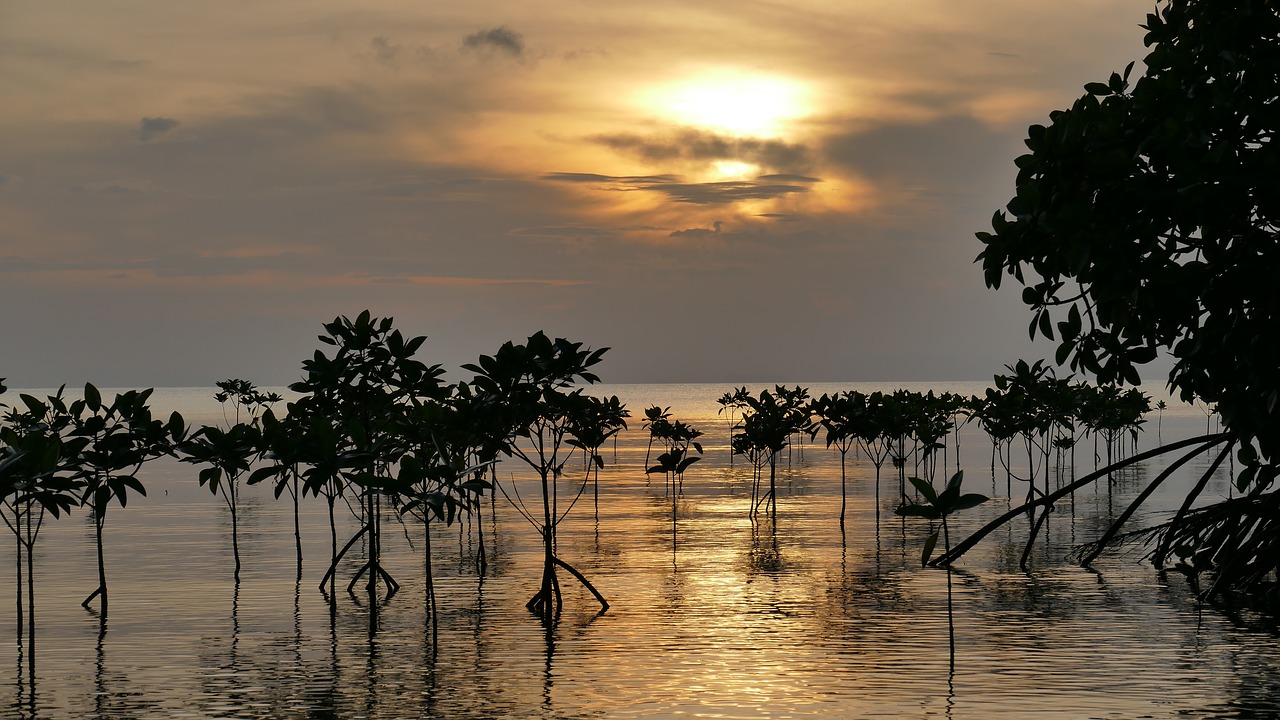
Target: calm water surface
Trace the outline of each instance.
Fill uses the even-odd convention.
[[[263,489],[246,489],[240,527],[244,569],[238,588],[233,582],[226,507],[196,484],[194,467],[162,459],[144,470],[149,495],[112,512],[106,533],[112,610],[105,626],[78,603],[96,585],[92,525],[82,513],[47,525],[36,558],[38,638],[35,688],[24,678],[24,654],[15,639],[13,565],[0,581],[0,627],[11,639],[0,646],[0,716],[29,718],[285,718],[692,717],[719,718],[868,717],[1012,718],[1258,717],[1280,714],[1280,650],[1272,619],[1256,613],[1199,607],[1180,576],[1162,577],[1135,555],[1107,555],[1090,571],[1063,560],[1073,543],[1094,538],[1166,461],[1156,460],[1060,504],[1026,574],[1016,568],[1028,527],[1023,521],[1001,530],[964,558],[954,576],[955,668],[949,667],[946,572],[918,567],[927,525],[893,516],[896,481],[883,480],[877,509],[873,466],[850,453],[851,515],[840,533],[839,454],[808,444],[783,457],[777,528],[747,520],[750,469],[741,460],[729,465],[726,424],[715,401],[729,385],[608,386],[640,417],[645,406],[659,404],[706,432],[706,460],[690,469],[674,523],[660,477],[651,485],[643,474],[646,436],[636,418],[600,476],[598,510],[589,490],[560,529],[560,554],[589,577],[613,605],[605,614],[571,578],[562,577],[567,610],[550,630],[522,607],[539,585],[540,547],[533,528],[501,501],[482,527],[491,562],[484,578],[473,567],[479,540],[474,524],[440,529],[432,533],[441,615],[439,650],[433,654],[425,626],[421,527],[387,524],[384,558],[404,588],[381,609],[382,630],[370,640],[364,600],[341,595],[335,621],[317,588],[329,549],[324,503],[308,499],[303,506],[305,567],[302,583],[295,583],[290,506]],[[1009,507],[1003,469],[990,470],[990,445],[977,427],[965,428],[959,449],[968,489],[993,495],[993,501],[954,520],[953,540]],[[1204,431],[1205,415],[1180,406],[1150,420],[1141,448]],[[157,390],[156,410],[179,409],[194,422],[217,422],[221,415],[208,390]],[[1177,506],[1177,494],[1211,459],[1196,460],[1138,522],[1154,522]],[[499,466],[506,482],[528,482],[516,463]],[[814,393],[897,385],[809,385]],[[1077,471],[1093,470],[1092,447],[1077,453]],[[931,387],[970,394],[983,386],[952,383]],[[1229,484],[1224,473],[1205,495],[1226,496]],[[343,535],[359,527],[343,508]],[[1015,503],[1026,490],[1013,482]]]

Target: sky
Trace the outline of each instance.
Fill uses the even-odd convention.
[[[206,386],[234,376],[272,387],[297,380],[324,322],[367,309],[411,335],[428,335],[420,358],[450,369],[538,331],[610,349],[598,371],[606,382],[914,381],[984,379],[1021,357],[1053,355],[1044,341],[1031,345],[1016,283],[996,293],[983,285],[975,236],[1011,196],[1026,129],[1082,95],[1082,86],[1141,58],[1146,3],[1011,0],[599,2],[243,0],[203,3],[144,0],[0,0],[0,374],[12,386]]]

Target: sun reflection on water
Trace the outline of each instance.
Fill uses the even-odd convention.
[[[474,573],[475,529],[438,528],[433,536],[441,616],[440,651],[433,655],[426,632],[420,526],[387,533],[385,559],[404,587],[382,610],[383,631],[370,640],[365,608],[343,595],[333,622],[315,586],[329,545],[322,503],[304,504],[306,570],[300,585],[292,577],[291,525],[285,506],[259,490],[247,492],[242,541],[246,572],[238,589],[230,582],[225,514],[183,465],[159,462],[148,477],[149,495],[114,517],[107,543],[113,600],[107,633],[76,604],[92,580],[92,534],[82,517],[50,524],[38,564],[38,716],[123,718],[316,717],[787,717],[946,716],[956,718],[1226,716],[1243,706],[1274,713],[1280,651],[1272,639],[1195,605],[1184,587],[1125,557],[1108,557],[1092,573],[1061,562],[1072,539],[1091,535],[1140,485],[1142,475],[1120,478],[1112,492],[1082,493],[1051,520],[1050,541],[1036,547],[1031,574],[1018,572],[1022,528],[992,538],[953,575],[957,655],[954,675],[947,664],[946,573],[917,566],[926,528],[891,515],[897,480],[881,482],[881,507],[875,507],[874,471],[864,459],[851,459],[851,510],[843,537],[835,520],[839,506],[838,458],[818,445],[807,445],[778,468],[782,490],[777,527],[748,520],[750,468],[739,460],[731,469],[714,400],[726,388],[678,386],[661,390],[627,388],[633,408],[659,402],[706,431],[707,460],[690,472],[674,518],[660,479],[643,476],[644,436],[637,428],[622,436],[616,463],[601,473],[598,522],[588,493],[563,527],[559,551],[607,595],[613,607],[599,616],[590,596],[574,583],[564,583],[566,611],[548,631],[522,607],[537,584],[537,539],[525,521],[502,504],[483,523],[491,570],[483,579]],[[957,520],[953,538],[1007,507],[1004,478],[986,476],[980,435],[965,436],[974,486],[997,495],[989,508]],[[29,717],[20,682],[0,685],[1,716]],[[15,646],[0,644],[0,667],[16,668]],[[0,602],[0,627],[13,627],[13,604]],[[1178,430],[1166,416],[1165,439]]]

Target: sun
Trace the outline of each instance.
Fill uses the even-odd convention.
[[[809,114],[810,104],[809,92],[804,84],[788,78],[737,71],[719,70],[701,72],[694,76],[647,88],[640,93],[638,99],[649,112],[656,112],[662,119],[679,124],[731,135],[770,138],[784,135],[793,123]]]

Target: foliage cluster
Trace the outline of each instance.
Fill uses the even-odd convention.
[[[547,551],[543,582],[530,608],[549,619],[561,608],[557,566],[576,576],[608,607],[602,596],[555,552],[555,528],[573,506],[559,507],[557,489],[573,451],[582,450],[589,470],[604,466],[598,448],[624,425],[628,413],[618,398],[594,398],[571,386],[599,380],[591,370],[607,349],[587,350],[581,344],[536,333],[524,344],[505,343],[496,355],[464,367],[476,374],[472,381],[445,385],[441,368],[416,359],[425,337],[404,337],[389,318],[374,318],[367,310],[354,319],[340,317],[325,325],[319,340],[333,352],[318,350],[303,365],[303,379],[289,387],[298,396],[279,417],[272,408],[283,399],[238,378],[219,382],[215,398],[224,405],[224,425],[189,428],[176,412],[165,423],[150,416],[150,390],[124,392],[108,402],[93,385],[85,385],[83,398],[68,402],[62,389],[43,400],[23,393],[20,407],[7,409],[0,431],[0,517],[19,542],[19,615],[25,576],[28,616],[34,603],[33,554],[46,515],[59,518],[78,506],[89,509],[97,530],[99,586],[83,604],[99,599],[104,623],[108,596],[102,544],[108,509],[146,491],[137,473],[145,462],[166,453],[198,466],[197,481],[225,503],[231,518],[235,579],[241,571],[237,520],[241,484],[271,483],[276,498],[289,494],[294,506],[294,526],[299,580],[303,563],[297,504],[307,494],[326,499],[332,550],[321,588],[333,604],[340,559],[363,538],[366,558],[347,585],[349,593],[363,577],[370,597],[370,631],[376,630],[376,597],[382,584],[392,595],[399,586],[379,561],[384,508],[418,520],[425,526],[428,593],[435,622],[434,590],[430,578],[430,523],[452,524],[461,514],[478,514],[482,497],[497,485],[491,470],[501,455],[517,458],[536,470],[543,489],[543,512],[530,511],[515,494],[513,501],[542,535]],[[340,550],[334,513],[342,500],[360,521],[360,528]],[[478,562],[483,573],[483,544]]]
[[[1071,108],[1050,113],[1048,125],[1031,125],[1026,142],[1029,153],[1017,158],[1016,196],[992,219],[992,231],[978,233],[986,284],[998,289],[1007,275],[1023,285],[1022,298],[1033,312],[1029,332],[1058,342],[1056,361],[1096,375],[1101,382],[1138,384],[1140,367],[1165,352],[1174,360],[1167,382],[1184,399],[1217,408],[1227,437],[1203,439],[1207,446],[1225,440],[1242,466],[1234,484],[1245,496],[1191,511],[1205,484],[1197,483],[1174,519],[1158,528],[1157,564],[1175,547],[1190,574],[1214,573],[1211,593],[1224,586],[1255,587],[1280,567],[1280,557],[1273,552],[1280,530],[1267,520],[1278,501],[1274,487],[1280,468],[1280,299],[1273,286],[1280,269],[1280,206],[1270,180],[1280,168],[1280,43],[1280,6],[1268,1],[1161,0],[1147,17],[1145,71],[1131,83],[1133,64],[1102,82],[1089,83]]]

